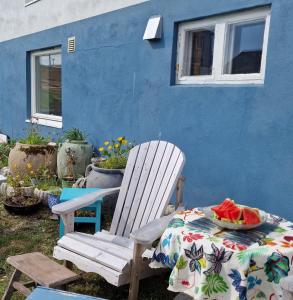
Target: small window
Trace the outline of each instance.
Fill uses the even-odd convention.
[[[181,23],[179,26],[178,49],[177,54],[177,84],[188,84],[221,83],[225,84],[230,83],[250,83],[263,84],[264,80],[270,16],[270,9],[266,8],[262,8],[235,14],[227,15],[215,18],[185,23]]]
[[[31,53],[31,107],[32,117],[38,120],[40,124],[49,126],[58,127],[62,127],[62,64],[61,49],[53,49],[48,51],[36,52]]]

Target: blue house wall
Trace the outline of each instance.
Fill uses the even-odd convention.
[[[184,173],[186,180],[185,201],[189,207],[208,205],[220,201],[229,196],[242,203],[261,208],[293,220],[292,204],[293,192],[293,81],[292,77],[293,59],[293,2],[289,0],[183,0],[154,0],[145,3],[8,41],[0,43],[0,129],[12,137],[24,135],[25,121],[29,116],[29,51],[58,45],[62,46],[63,125],[65,129],[77,127],[87,132],[89,141],[100,145],[104,139],[124,135],[137,143],[158,138],[170,141],[182,148],[188,158]],[[171,84],[174,73],[174,55],[176,48],[176,26],[177,22],[246,9],[264,5],[272,5],[272,10],[265,84],[260,86],[247,85],[233,86],[178,86]],[[164,19],[164,34],[161,40],[154,42],[143,41],[142,38],[149,16],[160,13]],[[76,35],[77,51],[71,55],[67,53],[67,37]],[[57,133],[58,129],[44,128],[44,133]]]

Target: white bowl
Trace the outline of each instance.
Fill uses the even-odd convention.
[[[246,224],[236,224],[231,222],[227,222],[215,219],[213,217],[214,212],[212,211],[212,207],[215,207],[213,206],[209,206],[211,207],[206,207],[203,209],[204,215],[205,213],[206,218],[210,219],[213,223],[223,228],[234,230],[247,230],[259,227],[260,226],[266,222],[267,218],[267,213],[261,210],[259,210],[261,221],[259,224],[248,225]]]

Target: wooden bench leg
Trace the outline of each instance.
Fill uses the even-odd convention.
[[[15,289],[13,286],[14,282],[17,282],[20,278],[22,273],[18,270],[14,270],[14,271],[11,277],[7,288],[2,298],[2,300],[10,300],[12,296]]]
[[[140,272],[142,261],[142,254],[144,250],[145,249],[143,245],[139,244],[136,243],[134,249],[134,256],[131,269],[131,273],[130,286],[128,300],[134,300],[138,299],[139,285],[140,276]]]

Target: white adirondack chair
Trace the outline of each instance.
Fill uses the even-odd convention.
[[[98,273],[113,285],[118,286],[130,283],[129,299],[136,299],[138,294],[139,279],[145,278],[154,274],[157,270],[153,270],[148,267],[148,263],[142,260],[142,255],[146,249],[150,248],[152,243],[161,236],[172,216],[162,217],[177,184],[177,202],[181,202],[183,183],[181,175],[185,161],[185,157],[182,151],[172,144],[164,141],[152,141],[134,147],[130,152],[121,187],[102,190],[53,207],[53,212],[61,215],[65,226],[65,236],[58,241],[58,245],[54,249],[54,255],[56,259],[68,261],[75,264],[81,271]],[[75,232],[73,223],[74,211],[94,203],[97,198],[112,194],[120,190],[111,226],[109,232],[102,231],[92,235]]]

